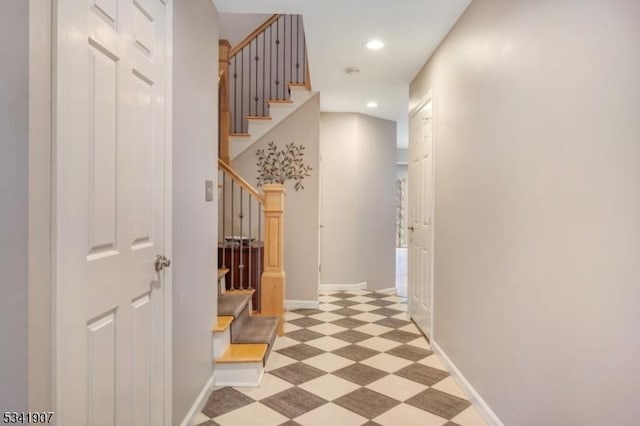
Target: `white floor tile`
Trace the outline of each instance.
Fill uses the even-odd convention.
[[[452,419],[452,421],[461,425],[462,426],[486,426],[487,424],[483,419],[475,407],[469,407]]]
[[[310,316],[310,318],[314,318],[321,321],[327,322],[331,322],[340,319],[344,318],[343,316],[334,314],[329,312],[324,312],[322,313]]]
[[[344,331],[348,329],[334,324],[328,323],[322,323],[324,324],[315,325],[317,326],[308,327],[309,330],[317,332],[322,334],[329,335]]]
[[[223,426],[254,425],[268,426],[277,425],[287,421],[288,419],[284,416],[260,403],[256,402],[246,406],[215,418],[215,422],[216,422]]]
[[[298,423],[307,426],[327,426],[328,422],[332,426],[352,426],[365,423],[367,419],[359,415],[332,403],[329,403],[307,413],[294,419]]]
[[[436,354],[433,354],[417,362],[424,365],[425,365],[442,370],[447,371],[447,370],[442,362]]]
[[[406,404],[400,404],[372,420],[383,425],[421,426],[440,426],[445,424],[448,420]]]
[[[413,381],[394,375],[389,375],[366,386],[368,388],[393,398],[400,401],[404,401],[426,389],[425,386]]]
[[[421,335],[422,333],[414,323],[410,323],[410,324],[404,326],[398,329],[405,331],[416,333]]]
[[[423,349],[430,350],[431,350],[431,347],[425,337],[420,337],[416,339],[407,343],[409,345],[415,346]]]
[[[321,303],[319,307],[320,310],[327,312],[328,312],[343,308],[342,307],[342,306],[326,303]]]
[[[284,315],[285,317],[285,321],[289,321],[303,317],[304,316],[291,311],[286,311]]]
[[[297,362],[295,359],[286,356],[278,353],[273,350],[270,354],[264,370],[268,372]]]
[[[363,321],[369,322],[373,322],[386,318],[386,317],[381,315],[375,314],[368,312],[363,312],[363,313],[352,316],[351,318],[357,319]]]
[[[407,311],[407,305],[404,303],[399,303],[395,304],[386,306],[391,309],[394,309],[405,312]]]
[[[281,336],[283,337],[277,337],[274,343],[273,348],[273,349],[277,350],[280,349],[297,344],[301,343],[285,336]]]
[[[450,394],[464,399],[468,399],[464,393],[455,380],[451,376],[446,378],[431,387],[433,388]]]
[[[201,413],[197,413],[192,419],[190,424],[197,425],[199,425],[206,422],[211,419],[209,417],[200,412]]]
[[[304,362],[317,368],[323,371],[332,372],[352,364],[355,362],[346,358],[336,355],[330,353],[326,353],[305,360]]]
[[[390,373],[397,371],[406,366],[412,363],[411,361],[391,355],[382,353],[361,361],[361,363]]]
[[[380,352],[385,352],[397,346],[401,345],[401,343],[382,338],[378,337],[374,337],[360,342],[357,344]]]
[[[301,329],[302,327],[297,326],[289,322],[285,322],[285,327],[284,325],[285,333],[287,333]]]
[[[333,375],[328,374],[299,385],[299,387],[321,397],[326,400],[331,401],[338,398],[359,388],[361,386]]]
[[[323,337],[306,342],[306,344],[310,345],[323,350],[329,352],[342,347],[349,345],[349,343],[342,340],[338,339],[328,336]]]
[[[271,374],[265,374],[259,386],[257,387],[235,387],[235,389],[243,393],[256,401],[260,400],[292,387],[290,383],[283,380]]]
[[[365,303],[375,300],[377,299],[365,296],[360,296],[352,297],[347,300],[349,300],[354,302]]]
[[[367,304],[359,304],[355,305],[349,306],[349,308],[364,312],[373,311],[371,310],[379,309],[379,306],[375,306]]]
[[[358,331],[369,334],[373,336],[377,336],[384,333],[388,332],[392,330],[388,327],[370,323],[365,325],[353,329],[353,330]]]

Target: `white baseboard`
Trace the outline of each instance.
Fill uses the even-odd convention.
[[[397,295],[397,291],[395,287],[391,287],[389,288],[377,290],[372,290],[378,293],[381,293],[391,295]]]
[[[307,300],[285,300],[285,309],[289,310],[298,309],[319,309],[319,301]]]
[[[440,356],[453,377],[486,422],[490,426],[505,426],[502,422],[489,406],[463,375],[452,361],[435,341],[431,340],[430,344],[436,354]]]
[[[192,406],[180,424],[180,426],[189,426],[193,425],[193,420],[195,416],[201,412],[205,405],[214,388],[215,374],[215,370],[209,379],[208,379],[200,393]]]
[[[346,284],[323,284],[319,285],[319,292],[343,291],[347,291],[364,290],[368,287],[366,282],[360,282],[362,283]]]

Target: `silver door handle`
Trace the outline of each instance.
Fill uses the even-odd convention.
[[[156,257],[155,264],[155,268],[156,272],[159,272],[168,267],[171,265],[171,261],[163,255],[158,254]]]

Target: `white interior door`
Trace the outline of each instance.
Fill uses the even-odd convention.
[[[56,416],[58,425],[162,425],[165,421],[165,360],[165,310],[164,271],[156,272],[154,265],[156,254],[165,254],[165,130],[166,44],[167,5],[160,0],[57,0],[56,87],[55,119],[56,127],[54,169],[55,194],[56,356]]]
[[[408,277],[409,307],[410,315],[421,330],[428,336],[432,337],[432,297],[433,293],[432,276],[433,250],[432,252],[433,234],[432,228],[434,191],[433,178],[432,136],[432,101],[430,100],[410,118],[409,173],[409,188]]]

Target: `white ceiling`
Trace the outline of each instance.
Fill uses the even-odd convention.
[[[409,84],[469,4],[471,0],[250,0],[213,0],[220,13],[288,13],[303,14],[313,90],[321,92],[321,111],[358,112],[398,122],[398,147],[407,147],[408,102]],[[385,48],[373,52],[365,48],[364,44],[373,37],[385,42]],[[350,77],[343,71],[347,67],[358,67],[360,74]],[[364,105],[369,101],[376,101],[379,106],[372,110]]]

